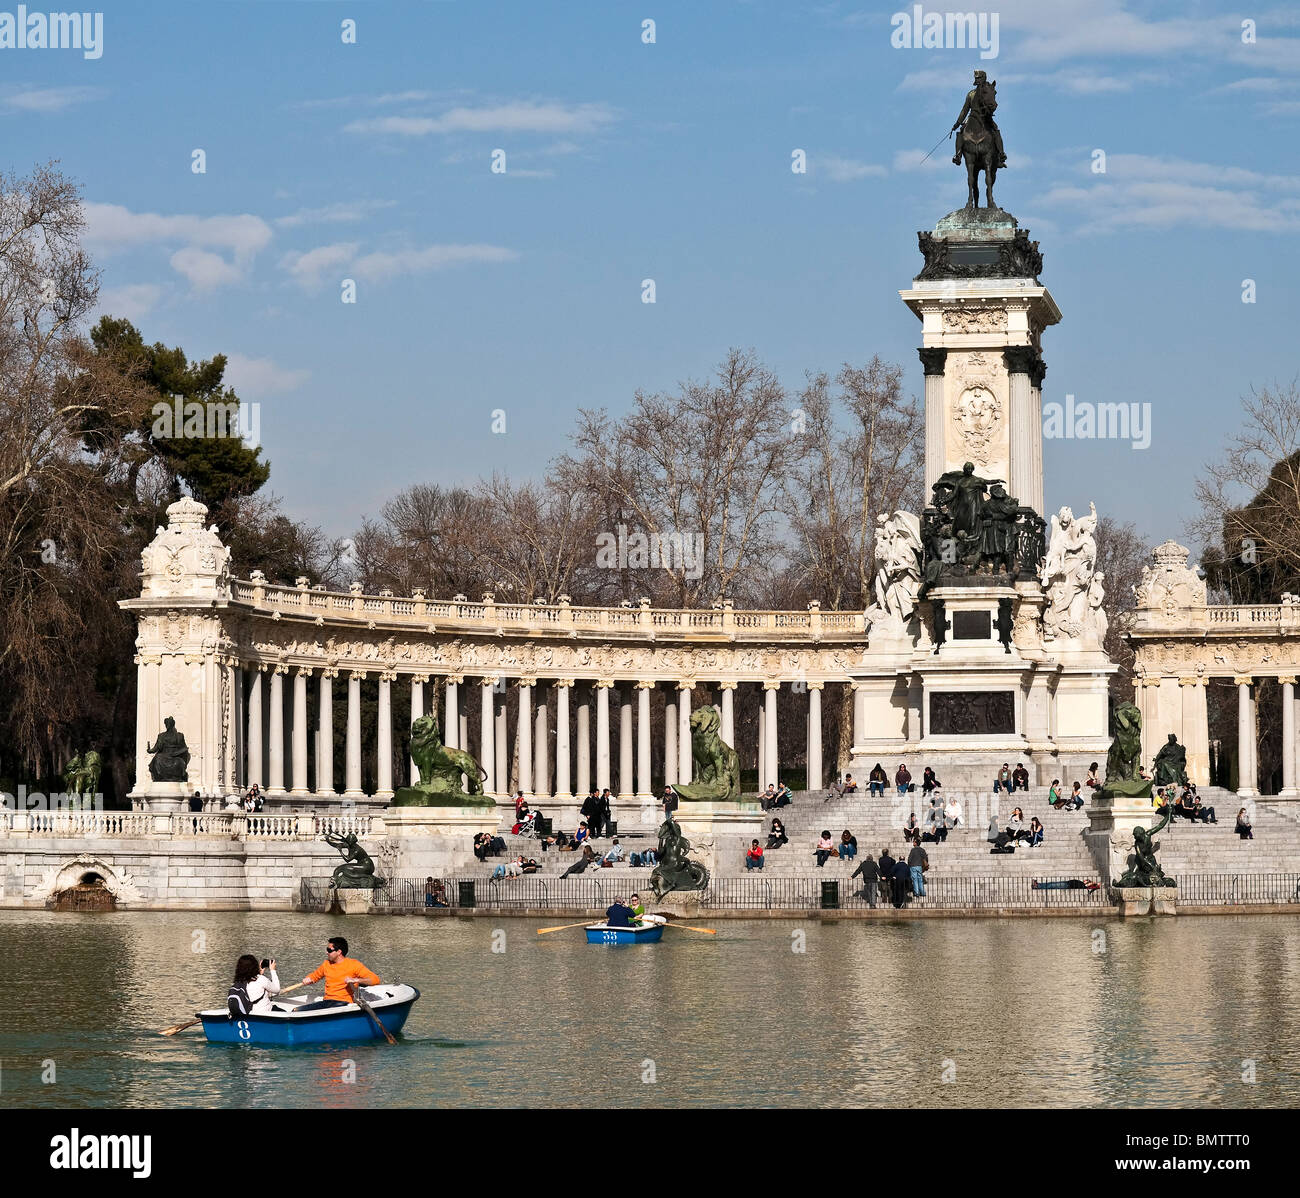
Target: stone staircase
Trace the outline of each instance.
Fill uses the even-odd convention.
[[[1098,874],[1083,834],[1089,826],[1086,810],[1054,811],[1047,803],[1048,788],[1039,786],[1013,794],[960,794],[965,822],[939,844],[925,843],[932,876],[1072,877],[1091,878]],[[913,809],[923,825],[929,802],[917,791],[902,798],[892,788],[881,798],[864,791],[824,802],[825,792],[796,792],[792,803],[777,812],[763,813],[763,845],[774,814],[784,822],[789,843],[780,849],[766,851],[763,877],[770,879],[848,879],[866,852],[878,857],[885,846],[896,856],[908,848],[902,834],[903,823]],[[1179,819],[1159,834],[1161,865],[1171,875],[1300,873],[1300,803],[1255,801],[1254,840],[1242,840],[1232,832],[1241,802],[1234,793],[1218,788],[1202,788],[1202,801],[1217,810],[1218,825],[1194,824]],[[511,836],[505,817],[499,831],[507,845],[506,854],[465,871],[461,876],[490,876],[494,866],[521,854],[536,859],[541,867],[536,877],[556,878],[574,862],[576,855],[553,848],[542,854],[538,840]],[[987,833],[990,816],[996,812],[999,827],[1004,827],[1014,806],[1022,808],[1026,825],[1036,814],[1045,827],[1044,843],[1034,849],[1022,844],[1014,854],[991,854]],[[621,864],[605,870],[591,865],[580,877],[598,877],[613,889],[643,890],[649,886],[650,868]],[[859,854],[855,860],[830,859],[819,869],[813,851],[822,830],[828,828],[835,842],[846,827],[858,838]],[[656,845],[655,832],[638,824],[618,837],[628,854]],[[744,860],[718,863],[717,877],[745,876]],[[600,856],[608,851],[613,841],[608,835],[592,844]]]

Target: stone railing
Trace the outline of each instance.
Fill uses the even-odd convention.
[[[383,819],[367,814],[287,815],[216,812],[168,813],[101,811],[22,811],[0,810],[0,838],[111,839],[210,839],[244,841],[316,841],[326,834],[366,836],[382,835]]]
[[[1169,612],[1159,608],[1137,609],[1126,614],[1126,631],[1136,635],[1167,636],[1170,629],[1176,629],[1179,635],[1241,636],[1282,635],[1300,635],[1300,604],[1275,604],[1271,605],[1210,605],[1202,607],[1178,607]]]
[[[230,584],[233,603],[273,615],[299,614],[305,617],[321,617],[333,623],[383,624],[394,627],[418,627],[424,631],[494,635],[504,632],[533,635],[617,635],[630,639],[668,636],[685,640],[711,635],[728,640],[786,640],[798,642],[860,638],[867,631],[863,612],[824,612],[815,604],[805,611],[773,611],[735,610],[728,602],[710,609],[654,609],[646,599],[636,606],[612,607],[509,603],[434,600],[422,597],[398,598],[280,586],[258,581],[235,580]]]

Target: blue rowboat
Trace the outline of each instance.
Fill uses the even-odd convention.
[[[589,925],[585,928],[587,944],[616,944],[655,943],[662,939],[664,929],[661,922],[651,921],[637,927],[611,927],[604,923]]]
[[[365,1042],[384,1038],[371,1019],[357,1004],[309,1011],[296,1009],[309,1000],[301,998],[272,1000],[279,1010],[233,1017],[225,1010],[198,1011],[208,1042],[278,1047]],[[381,985],[362,990],[362,995],[391,1034],[400,1032],[420,992],[414,987],[403,984]]]

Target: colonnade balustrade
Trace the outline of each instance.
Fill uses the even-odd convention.
[[[346,670],[342,792],[334,777],[335,683],[341,669],[255,662],[232,665],[237,745],[244,747],[233,773],[241,788],[257,783],[268,798],[308,801],[315,798],[391,800],[396,786],[420,780],[415,762],[406,756],[394,778],[394,686],[408,689],[411,722],[433,710],[431,683],[441,681],[442,709],[438,714],[443,744],[471,752],[481,764],[483,792],[503,800],[519,789],[530,798],[572,799],[605,788],[622,801],[653,799],[652,773],[657,765],[666,785],[683,785],[694,780],[690,718],[695,708],[716,698],[723,742],[736,746],[735,694],[739,685],[754,685],[759,691],[757,752],[742,753],[742,762],[757,760],[759,789],[780,781],[778,681],[598,679],[412,674],[392,670]],[[823,783],[821,680],[785,687],[806,693],[807,786],[816,789]],[[373,676],[377,683],[374,787],[368,792],[362,786],[362,682]],[[655,737],[650,703],[656,688],[665,695],[661,737]],[[477,744],[470,745],[469,710],[478,708]],[[314,676],[316,689],[315,724],[310,726],[309,686]],[[547,690],[554,690],[554,726],[552,730]],[[292,669],[292,686],[282,682]]]

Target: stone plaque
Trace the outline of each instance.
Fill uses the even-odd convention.
[[[955,691],[951,692],[932,692],[929,697],[929,724],[928,731],[930,735],[1006,735],[1015,733],[1015,700],[1013,691]]]
[[[952,624],[952,635],[954,640],[990,640],[992,625],[990,611],[959,610],[951,612]]]

